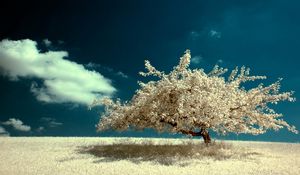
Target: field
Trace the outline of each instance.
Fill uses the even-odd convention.
[[[177,174],[184,175],[199,174],[216,175],[214,174],[230,175],[241,174],[246,175],[250,174],[257,175],[286,175],[284,174],[296,175],[300,174],[300,143],[294,143],[259,142],[239,141],[217,141],[208,146],[202,144],[200,140],[178,139],[131,138],[106,138],[72,137],[0,137],[0,174],[3,175],[51,175],[78,174],[82,175],[86,174],[115,175],[120,174],[124,175],[169,174]]]

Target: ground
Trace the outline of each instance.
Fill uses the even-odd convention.
[[[251,174],[256,175],[260,174],[265,175],[295,175],[300,174],[300,143],[294,143],[259,142],[241,141],[217,141],[208,148],[198,140],[180,139],[126,138],[56,137],[0,137],[0,175],[32,175],[36,174],[41,175],[66,174],[98,174],[105,175],[126,174],[130,175],[163,174],[163,175],[172,174],[188,175],[193,174],[202,174],[217,175],[215,174],[230,175],[240,174],[249,175]]]

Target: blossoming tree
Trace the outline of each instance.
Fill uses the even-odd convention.
[[[240,69],[237,67],[232,70],[227,80],[222,75],[228,70],[215,66],[211,72],[206,73],[201,69],[190,70],[188,67],[190,63],[191,55],[188,49],[180,59],[179,65],[175,67],[169,74],[159,71],[146,60],[145,65],[147,72],[139,72],[143,76],[153,76],[158,77],[158,81],[150,81],[146,83],[138,82],[140,86],[131,100],[123,103],[119,100],[114,101],[109,98],[105,98],[94,102],[94,104],[101,104],[105,106],[105,112],[102,116],[97,126],[98,131],[106,130],[110,128],[122,131],[130,127],[139,130],[146,128],[152,128],[160,132],[180,133],[195,136],[202,136],[206,144],[210,142],[209,130],[222,134],[231,132],[238,133],[260,134],[265,133],[269,129],[277,130],[284,127],[295,133],[298,132],[295,127],[290,125],[281,118],[283,114],[277,113],[271,108],[269,104],[276,104],[280,101],[296,101],[292,96],[293,92],[279,92],[281,79],[271,85],[265,86],[261,84],[256,87],[247,90],[240,84],[250,81],[266,79],[266,76],[249,76],[249,68],[241,67]]]

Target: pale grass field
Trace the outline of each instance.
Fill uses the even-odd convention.
[[[284,174],[296,175],[300,175],[300,143],[290,143],[251,142],[239,141],[217,141],[211,146],[207,147],[199,142],[201,140],[177,139],[115,138],[64,137],[63,137],[0,137],[0,175],[51,175],[78,174],[82,175],[87,174],[112,175],[134,175],[161,174],[166,175],[170,174],[191,175],[201,174],[212,175],[220,174],[225,175],[233,175],[237,174],[246,175],[286,175]]]

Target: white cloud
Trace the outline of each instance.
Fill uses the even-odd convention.
[[[204,59],[200,56],[196,56],[191,58],[191,63],[198,64]]]
[[[0,126],[0,137],[6,137],[11,135],[5,130],[6,129]]]
[[[217,39],[221,38],[221,32],[219,32],[215,30],[213,30],[213,29],[209,31],[209,36],[211,36],[213,38]]]
[[[21,120],[13,118],[10,118],[8,121],[4,122],[1,123],[4,125],[12,126],[14,129],[21,131],[27,132],[31,130],[31,127],[23,124],[23,122]]]
[[[44,39],[43,42],[44,43],[46,47],[48,47],[52,45],[52,42],[50,40],[46,39]]]
[[[47,123],[48,126],[54,128],[54,127],[58,127],[64,124],[60,122],[57,122],[55,118],[46,117],[42,117],[41,120],[42,121],[46,123]]]
[[[75,62],[65,59],[69,54],[65,51],[50,51],[42,53],[38,50],[36,42],[28,39],[15,41],[9,40],[2,40],[0,43],[0,69],[4,75],[8,77],[12,80],[17,81],[21,78],[37,78],[42,80],[42,84],[40,85],[34,82],[32,83],[31,90],[35,95],[38,100],[48,103],[73,103],[89,105],[95,98],[103,96],[111,96],[116,90],[111,84],[110,80],[104,77],[99,73],[95,71],[85,69],[84,66]]]

